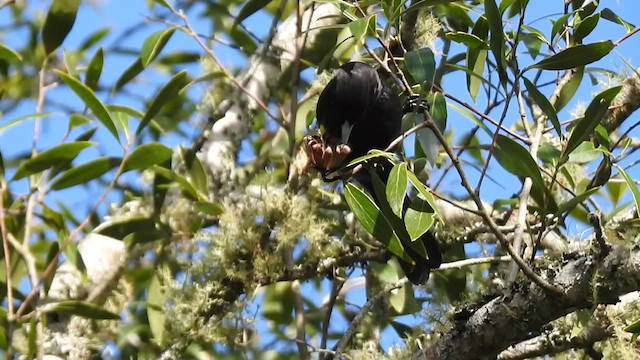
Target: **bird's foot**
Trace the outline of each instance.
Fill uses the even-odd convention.
[[[313,135],[308,135],[303,138],[303,146],[309,158],[311,165],[321,171],[323,175],[334,170],[340,166],[351,152],[352,151],[349,145],[335,142],[330,142],[326,143],[319,135],[315,134]]]

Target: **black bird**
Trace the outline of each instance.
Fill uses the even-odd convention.
[[[315,138],[305,144],[314,164],[325,174],[346,165],[351,160],[366,154],[373,149],[383,150],[401,134],[401,128],[403,109],[397,95],[383,80],[373,66],[360,62],[350,62],[343,65],[335,71],[332,79],[319,96],[316,112],[317,121],[322,133],[322,139]],[[405,251],[413,259],[414,264],[398,259],[409,280],[415,284],[423,284],[428,280],[430,269],[440,267],[442,259],[436,240],[428,231],[421,239],[426,248],[429,259],[425,259],[409,246],[405,246]],[[371,170],[386,184],[392,165],[386,158],[377,158],[374,165],[368,167],[369,171],[358,171],[354,177],[375,199],[371,176]],[[405,209],[409,203],[409,199],[405,198]]]

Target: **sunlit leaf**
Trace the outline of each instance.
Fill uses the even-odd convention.
[[[387,199],[394,214],[399,217],[402,217],[402,214],[404,202],[408,185],[407,180],[407,164],[403,162],[394,166],[391,171],[386,186],[386,190],[385,190]]]
[[[380,209],[367,194],[352,184],[347,183],[345,187],[345,198],[350,208],[364,229],[381,242],[395,255],[408,261],[412,261],[410,257],[405,253],[402,243],[393,230],[391,225],[383,215]]]
[[[162,343],[165,332],[164,324],[165,320],[165,307],[167,299],[167,294],[162,290],[162,286],[159,279],[159,275],[155,274],[152,278],[147,291],[147,315],[150,328],[156,342]]]
[[[486,50],[490,48],[488,43],[479,37],[473,34],[466,33],[460,32],[449,32],[445,34],[446,38],[453,41],[464,44],[469,48],[474,49],[481,49]]]
[[[103,38],[109,34],[111,30],[110,27],[106,27],[97,30],[89,35],[81,44],[78,48],[79,52],[84,52],[94,45],[101,41]]]
[[[466,75],[467,81],[467,88],[474,102],[482,82],[482,77],[484,70],[488,51],[480,49],[467,48],[466,61],[466,66],[468,70]],[[485,17],[479,17],[472,30],[472,34],[480,39],[484,42],[487,40],[489,31],[487,22]]]
[[[103,175],[116,167],[120,164],[121,160],[120,158],[108,157],[101,157],[80,165],[74,166],[57,177],[51,185],[51,190],[59,190],[80,184],[84,184]]]
[[[176,30],[175,26],[170,28],[158,31],[151,35],[146,38],[142,46],[140,53],[140,59],[143,67],[147,67],[159,54]]]
[[[22,57],[19,53],[12,49],[2,44],[0,44],[0,59],[3,59],[8,61],[9,62],[18,62],[22,61]]]
[[[21,163],[13,177],[14,180],[20,179],[33,174],[43,171],[56,165],[73,159],[85,148],[95,145],[97,143],[84,141],[75,142],[62,144],[51,148]]]
[[[195,187],[185,177],[170,170],[166,168],[157,165],[153,165],[153,170],[156,174],[161,176],[168,180],[174,182],[182,189],[184,194],[190,198],[197,201],[206,201],[206,195],[199,193]]]
[[[154,142],[152,143],[143,144],[134,149],[125,160],[124,171],[138,170],[139,171],[145,170],[153,165],[160,164],[171,158],[173,151],[165,145]]]
[[[608,40],[589,44],[581,44],[575,45],[557,53],[530,66],[529,68],[538,68],[546,70],[563,70],[575,68],[590,64],[606,56],[615,47],[612,41]]]
[[[54,70],[55,73],[62,78],[62,79],[85,104],[93,113],[96,117],[109,131],[115,138],[119,140],[118,132],[109,113],[101,101],[96,96],[94,92],[86,85],[81,82],[77,79],[65,73],[58,70]]]
[[[99,81],[102,71],[104,60],[104,52],[101,46],[96,52],[94,56],[91,60],[87,68],[85,79],[85,83],[89,88],[94,90],[97,89]]]
[[[570,213],[576,206],[583,202],[594,194],[600,190],[600,187],[596,187],[588,190],[576,196],[565,202],[558,205],[558,209],[555,214],[559,216],[566,213]]]
[[[434,210],[427,200],[424,199],[417,195],[411,202],[405,213],[404,220],[407,231],[413,241],[419,238],[429,230],[433,225],[435,221]]]
[[[614,164],[617,170],[622,176],[630,190],[632,194],[634,201],[637,214],[640,216],[640,191],[637,186],[634,180],[628,175],[624,169],[616,164]]]

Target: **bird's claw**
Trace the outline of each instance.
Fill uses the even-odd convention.
[[[309,158],[312,166],[320,170],[324,174],[334,170],[342,164],[346,158],[352,151],[348,144],[335,143],[327,144],[319,135],[315,134],[313,135],[308,135],[303,138],[303,147]]]

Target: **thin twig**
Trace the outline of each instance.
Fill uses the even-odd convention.
[[[614,42],[614,46],[616,46],[616,47],[622,42],[636,33],[640,31],[640,26],[638,26],[631,31],[622,36],[621,38]]]
[[[457,269],[461,269],[465,267],[470,266],[484,264],[496,263],[507,262],[511,261],[511,256],[505,256],[487,257],[466,259],[452,262],[444,263],[437,269],[433,269],[430,271],[437,272],[447,270]]]
[[[530,140],[514,132],[507,128],[502,127],[501,123],[495,120],[489,116],[482,112],[476,109],[464,101],[450,94],[445,92],[440,88],[434,84],[434,89],[441,92],[444,96],[452,100],[471,111],[475,114],[488,121],[501,130],[505,132],[511,136],[526,144],[530,144]]]
[[[432,119],[428,118],[426,121],[428,122],[427,127],[432,130],[444,148],[448,155],[452,160],[461,179],[462,184],[479,209],[484,222],[488,225],[500,243],[507,251],[523,272],[530,280],[548,292],[555,294],[562,294],[562,290],[556,286],[550,284],[533,271],[523,259],[519,255],[491,217],[490,217],[477,193],[472,188],[461,165],[459,160],[447,142],[439,128]]]
[[[330,321],[333,309],[341,289],[345,282],[336,278],[333,279],[331,292],[329,298],[329,302],[327,303],[321,328],[322,330],[320,345],[320,349],[325,349],[328,337],[330,325]],[[320,354],[320,359],[324,359],[324,354]]]
[[[255,102],[264,112],[267,115],[275,121],[280,123],[279,118],[272,114],[266,104],[243,85],[231,74],[227,70],[222,63],[209,47],[204,43],[197,33],[192,27],[188,19],[182,10],[179,10],[177,15],[184,23],[189,36],[191,36],[206,53],[209,58],[213,60],[223,74],[239,89]]]

